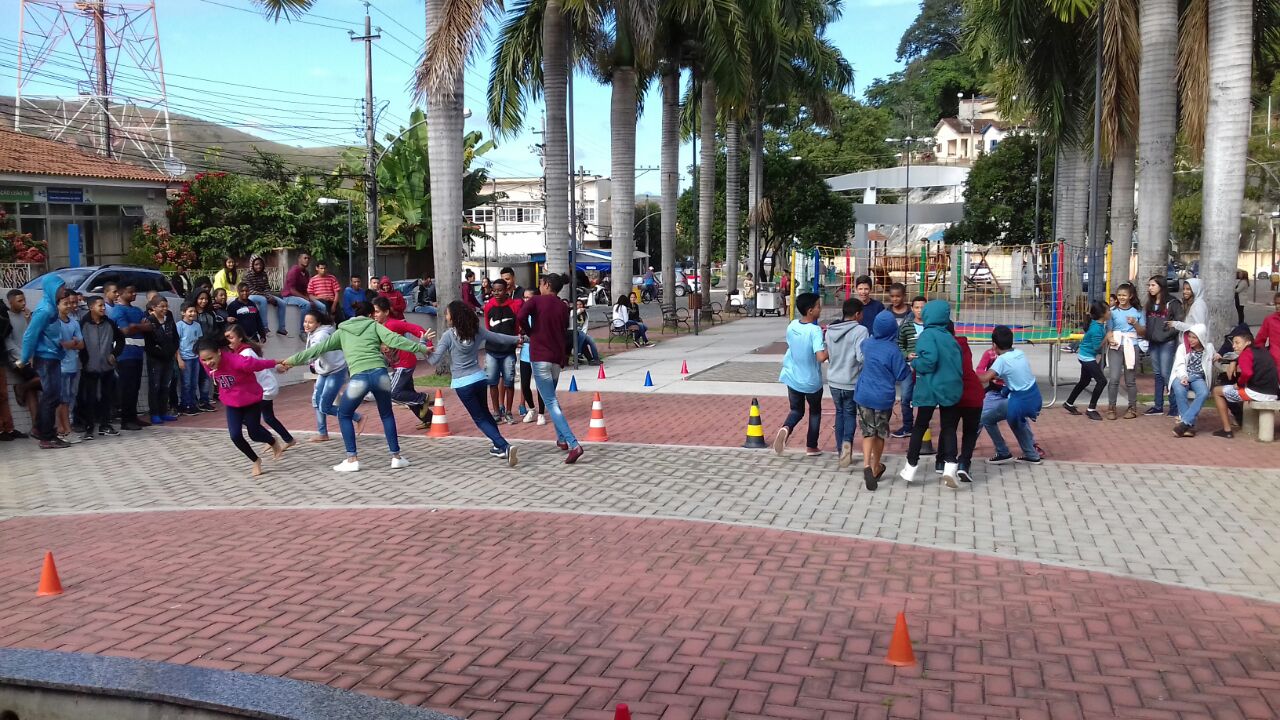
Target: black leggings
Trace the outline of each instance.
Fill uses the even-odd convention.
[[[957,452],[956,431],[961,415],[958,405],[941,407],[941,431],[938,437],[939,444],[938,455],[945,462],[957,462]],[[923,437],[931,422],[935,407],[915,407],[914,422],[908,448],[907,460],[912,467],[918,464]]]
[[[962,467],[967,468],[971,462],[981,430],[981,423],[982,407],[960,407],[961,433],[960,450],[957,461]]]
[[[274,445],[276,440],[261,424],[261,402],[249,406],[241,407],[226,406],[226,416],[228,431],[234,445],[249,459],[253,462],[257,462],[259,457],[245,439],[241,431],[242,427],[248,431],[249,438],[258,442]]]
[[[812,393],[802,393],[788,387],[788,396],[790,411],[784,423],[790,434],[805,415],[805,407],[807,403],[809,415],[806,439],[806,449],[817,449],[821,422],[821,405],[823,393],[822,388]]]
[[[1096,409],[1097,404],[1107,386],[1107,379],[1097,360],[1081,361],[1081,369],[1080,378],[1067,399],[1067,405],[1073,405],[1077,398],[1086,388],[1091,381],[1095,382],[1095,386],[1092,392],[1089,409]]]
[[[269,427],[277,432],[286,443],[293,443],[294,439],[287,429],[277,418],[274,413],[273,400],[268,400],[264,399],[260,404],[261,412],[261,420]]]
[[[530,362],[520,361],[520,372],[522,397],[527,410],[533,408],[534,404],[534,396],[537,395],[537,408],[538,414],[545,414],[545,406],[541,395],[536,393],[536,389],[533,384],[532,373],[532,366]]]

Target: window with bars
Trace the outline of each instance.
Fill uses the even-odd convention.
[[[498,218],[501,223],[540,223],[542,220],[542,208],[538,207],[504,206],[499,207]]]

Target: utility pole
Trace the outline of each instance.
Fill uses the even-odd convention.
[[[645,224],[645,249],[647,257],[646,267],[651,267],[652,257],[651,253],[650,224],[649,222],[651,215],[649,208],[650,201],[647,191],[645,197],[645,216],[643,220]]]
[[[366,84],[364,104],[365,120],[366,160],[365,164],[367,241],[367,275],[371,277],[376,275],[376,241],[378,229],[377,185],[376,170],[376,150],[372,72],[372,42],[380,38],[380,34],[375,34],[371,26],[371,20],[368,13],[369,5],[365,2],[366,14],[364,20],[364,34],[359,36],[352,34],[350,40],[365,43],[365,60]]]
[[[102,152],[108,158],[113,158],[111,125],[109,111],[109,90],[105,19],[105,0],[97,0],[92,7],[96,44],[95,61],[97,80],[95,91],[98,96],[100,123],[100,137]]]

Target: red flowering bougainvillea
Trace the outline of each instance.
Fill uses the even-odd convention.
[[[127,258],[128,263],[152,267],[171,272],[184,272],[199,266],[199,260],[196,252],[186,241],[173,235],[167,230],[154,225],[143,225],[135,231]]]
[[[10,222],[4,210],[0,208],[0,262],[7,263],[21,263],[38,265],[45,264],[47,257],[47,245],[44,241],[34,240],[30,233],[20,233],[10,227]]]

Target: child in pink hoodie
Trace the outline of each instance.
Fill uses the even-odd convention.
[[[278,361],[235,354],[225,347],[225,339],[211,336],[200,339],[197,346],[200,362],[218,390],[219,399],[226,408],[227,428],[233,443],[252,463],[252,475],[258,476],[262,474],[261,460],[243,436],[242,428],[247,429],[250,439],[272,446],[274,459],[279,459],[287,447],[261,425],[261,404],[264,392],[253,374],[257,371],[275,368]]]

